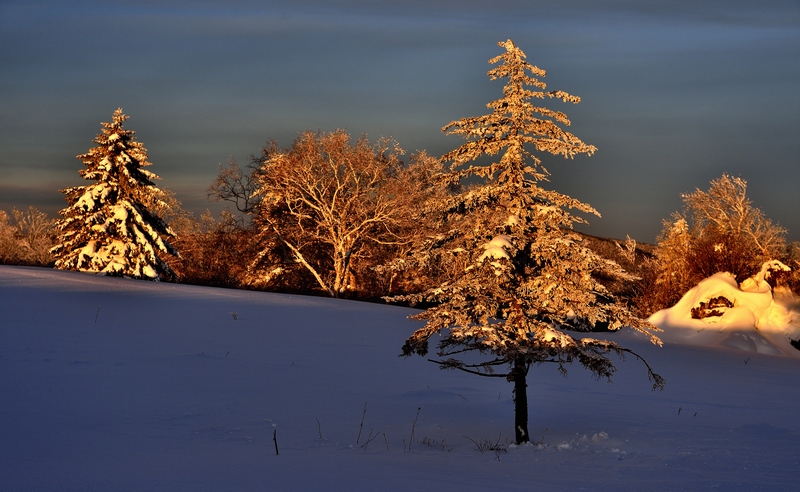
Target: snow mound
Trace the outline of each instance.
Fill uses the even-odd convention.
[[[772,271],[788,271],[787,266],[775,261],[764,263],[760,273],[738,285],[732,273],[718,273],[702,281],[695,287],[687,292],[675,306],[654,313],[648,320],[665,331],[661,338],[668,342],[696,345],[729,347],[762,354],[800,356],[800,351],[793,347],[791,341],[800,339],[800,298],[783,286],[772,289],[767,281]],[[700,311],[708,317],[696,318]]]
[[[483,254],[478,260],[479,263],[487,258],[498,259],[511,259],[508,251],[513,248],[510,237],[505,235],[500,235],[495,237],[488,243],[484,245],[485,252]]]

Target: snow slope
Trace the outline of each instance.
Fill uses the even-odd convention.
[[[511,439],[513,418],[510,383],[442,370],[420,358],[397,358],[402,342],[419,324],[407,319],[410,309],[337,300],[145,282],[42,269],[0,266],[0,490],[162,491],[361,490],[798,490],[800,486],[800,359],[720,347],[667,343],[660,349],[633,334],[619,333],[613,336],[640,353],[667,379],[666,391],[653,393],[640,364],[633,357],[620,365],[613,384],[595,381],[581,367],[573,367],[565,380],[552,366],[533,367],[529,380],[531,430],[540,445],[480,452],[474,443]],[[280,451],[276,456],[273,431]]]

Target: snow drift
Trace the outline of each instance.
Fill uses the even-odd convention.
[[[789,269],[778,261],[764,263],[760,273],[738,285],[732,273],[718,273],[704,280],[685,294],[676,305],[653,314],[648,320],[663,329],[662,340],[672,342],[707,346],[712,345],[732,347],[743,350],[767,354],[779,354],[800,357],[800,352],[790,342],[800,339],[800,298],[784,287],[772,288],[768,282],[770,271]],[[693,317],[700,309],[705,309],[707,316],[702,318]]]

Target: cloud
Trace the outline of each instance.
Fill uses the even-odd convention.
[[[8,205],[10,195],[26,206],[46,191],[60,201],[58,190],[79,179],[77,154],[87,151],[100,126],[119,105],[131,116],[129,125],[148,149],[162,186],[178,191],[181,199],[199,205],[219,163],[234,155],[242,162],[271,137],[288,146],[299,131],[345,128],[353,134],[392,135],[406,148],[442,154],[461,142],[441,134],[440,128],[450,120],[485,113],[485,103],[499,96],[502,83],[488,81],[486,60],[500,52],[496,43],[510,37],[525,50],[531,62],[548,71],[547,86],[583,97],[581,105],[565,108],[579,137],[601,149],[591,161],[571,167],[563,179],[553,165],[557,188],[589,202],[622,228],[625,222],[623,198],[659,201],[649,207],[637,205],[638,221],[652,223],[655,236],[665,209],[669,214],[680,193],[702,185],[734,166],[756,187],[757,183],[746,171],[763,159],[784,170],[796,164],[800,108],[794,94],[800,75],[796,60],[800,54],[797,1],[728,0],[653,2],[637,0],[563,0],[559,2],[522,0],[457,0],[390,2],[366,0],[231,1],[209,0],[150,1],[80,0],[67,2],[0,2],[0,182],[15,186],[0,190],[0,198]],[[634,230],[615,229],[614,235],[637,234]],[[626,196],[632,186],[645,191]]]
[[[58,190],[64,185],[51,182],[42,182],[32,185],[4,184],[0,185],[0,209],[10,213],[13,208],[26,209],[29,204],[33,204],[42,211],[53,217],[57,216],[58,211],[66,206],[63,195]]]

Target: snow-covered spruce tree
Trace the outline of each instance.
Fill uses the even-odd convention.
[[[427,355],[429,338],[439,334],[437,364],[446,369],[457,369],[478,375],[507,378],[514,386],[515,416],[515,441],[529,442],[526,378],[531,365],[554,361],[565,374],[565,365],[576,360],[600,378],[609,378],[616,370],[609,355],[636,354],[609,340],[570,334],[590,331],[596,327],[611,330],[629,327],[645,334],[655,345],[661,343],[654,333],[658,328],[636,317],[597,281],[593,273],[627,276],[618,265],[599,256],[583,244],[571,227],[585,221],[567,210],[598,214],[593,208],[571,197],[539,187],[549,174],[532,150],[570,158],[578,154],[592,154],[596,149],[559,127],[571,124],[565,114],[532,104],[532,100],[550,98],[578,104],[579,98],[560,91],[545,92],[544,71],[528,63],[524,53],[510,40],[498,44],[507,51],[488,62],[498,65],[487,73],[492,80],[507,79],[502,98],[486,105],[493,111],[484,116],[466,118],[449,123],[442,131],[464,137],[467,142],[441,158],[452,165],[444,183],[451,186],[467,178],[477,182],[435,207],[441,218],[444,232],[416,248],[409,260],[424,263],[459,261],[466,265],[461,275],[421,294],[394,297],[397,301],[433,303],[432,307],[412,317],[427,323],[406,340],[402,355]],[[655,389],[663,386],[665,381],[644,362]],[[500,159],[484,166],[475,163],[480,157],[501,155]]]
[[[110,123],[102,122],[102,132],[93,140],[97,146],[90,149],[88,153],[77,156],[87,168],[79,170],[81,177],[96,183],[61,190],[70,206],[60,211],[62,218],[57,221],[58,243],[51,251],[56,259],[56,268],[102,273],[108,275],[156,280],[173,278],[174,274],[170,267],[160,258],[159,254],[177,255],[176,250],[163,238],[173,236],[170,228],[153,211],[160,203],[161,191],[152,182],[159,177],[144,168],[149,165],[146,149],[135,138],[135,132],[123,128],[123,123],[128,117],[117,108]]]

